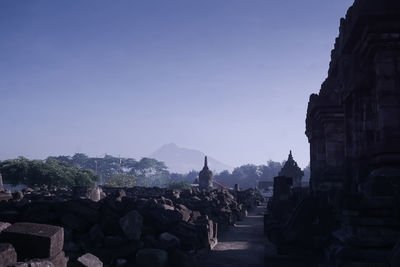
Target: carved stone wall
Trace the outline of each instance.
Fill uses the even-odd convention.
[[[311,95],[308,108],[306,124],[306,134],[310,142],[311,164],[311,187],[314,192],[335,189],[343,190],[347,192],[358,192],[363,190],[372,194],[379,193],[367,187],[383,181],[392,182],[394,176],[400,174],[400,109],[400,1],[388,0],[379,1],[369,0],[357,0],[347,13],[346,18],[341,20],[340,33],[331,56],[331,61],[327,79],[323,84],[318,95]],[[390,176],[387,180],[375,177]]]
[[[346,18],[341,20],[340,33],[331,56],[331,61],[327,79],[322,85],[320,92],[311,96],[308,107],[306,123],[306,134],[310,142],[311,170],[310,186],[314,195],[325,196],[333,207],[339,228],[332,232],[333,241],[326,254],[330,256],[329,261],[335,266],[341,266],[345,263],[357,262],[387,264],[392,249],[400,237],[400,56],[400,0],[356,0],[347,13]]]

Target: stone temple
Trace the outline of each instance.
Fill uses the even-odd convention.
[[[400,237],[400,221],[398,216],[400,189],[400,0],[356,0],[340,24],[340,32],[331,55],[331,61],[327,79],[322,85],[319,94],[311,95],[308,107],[306,123],[306,134],[310,142],[311,168],[310,188],[314,195],[325,194],[339,217],[339,229],[334,233],[338,246],[347,249],[346,257],[368,262],[381,262]]]
[[[288,204],[293,195],[285,202],[281,200],[270,204],[270,216],[266,218],[265,228],[269,238],[277,247],[278,253],[293,258],[309,254],[322,266],[400,266],[400,0],[356,0],[340,23],[339,34],[332,52],[328,75],[319,92],[310,96],[306,119],[306,132],[310,145],[310,164],[311,172],[309,192],[300,192],[296,207]],[[273,211],[279,211],[280,217],[274,215]],[[316,266],[314,262],[305,266]]]
[[[336,41],[329,70],[329,74],[318,95],[311,95],[306,120],[306,134],[310,142],[311,156],[311,183],[313,191],[328,190],[342,190],[348,192],[362,192],[372,196],[382,196],[393,195],[392,183],[399,184],[400,172],[400,47],[400,1],[386,0],[382,1],[364,0],[355,2],[348,12],[346,18],[341,21],[340,34]]]

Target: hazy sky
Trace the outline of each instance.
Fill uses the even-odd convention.
[[[148,155],[164,144],[174,142],[183,147],[197,149],[231,166],[249,163],[261,164],[270,159],[280,161],[286,158],[290,148],[300,166],[304,167],[309,162],[309,146],[304,132],[307,103],[310,94],[319,91],[320,85],[326,77],[333,43],[338,33],[339,21],[353,1],[347,0],[107,0],[0,0],[0,160],[22,156],[30,158],[44,158],[50,155],[71,155],[79,151],[95,157],[105,153],[137,158]]]

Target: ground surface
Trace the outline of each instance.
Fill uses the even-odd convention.
[[[263,213],[265,210],[265,206],[260,206],[249,212],[247,217],[235,224],[235,226],[228,230],[218,234],[218,243],[213,250],[200,261],[198,266],[211,267],[215,266],[222,267],[239,267],[243,266],[254,267],[265,266],[264,260],[266,239],[263,233]]]
[[[269,242],[263,231],[263,214],[266,210],[266,206],[259,206],[248,213],[248,216],[241,221],[237,222],[234,227],[222,233],[218,233],[218,244],[210,251],[202,256],[202,260],[198,261],[198,267],[285,267],[308,267],[313,266],[303,262],[295,261],[282,257],[276,257],[276,249],[274,245]]]

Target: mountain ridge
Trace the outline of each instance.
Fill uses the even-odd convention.
[[[164,145],[152,153],[152,154],[149,156],[165,163],[171,172],[182,173],[187,173],[193,170],[200,171],[203,167],[204,161],[204,157],[207,156],[208,160],[208,164],[210,169],[215,172],[220,172],[224,170],[228,170],[230,171],[234,168],[213,158],[198,150],[180,147],[174,143],[170,143]]]

